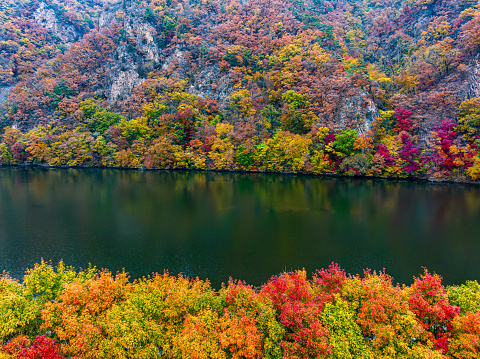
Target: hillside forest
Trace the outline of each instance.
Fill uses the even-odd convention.
[[[480,181],[480,3],[475,0],[248,0],[119,0],[5,0],[0,3],[0,163],[58,166],[102,166],[111,167],[258,171],[421,178],[433,180]]]

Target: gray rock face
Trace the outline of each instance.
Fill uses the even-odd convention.
[[[48,7],[49,6],[42,1],[34,14],[34,17],[37,23],[43,27],[52,31],[52,34],[60,39],[63,43],[67,44],[67,45],[76,41],[80,38],[80,36],[73,26],[68,24],[63,23],[57,18],[54,10]]]
[[[142,61],[158,61],[161,52],[155,40],[157,33],[156,29],[142,18],[145,10],[141,8],[128,8],[127,11],[122,11],[122,7],[119,5],[115,5],[101,13],[99,19],[99,28],[102,29],[108,28],[115,21],[122,23],[122,25],[129,37],[134,38],[137,44],[138,49],[142,51]],[[119,18],[119,13],[123,14]]]
[[[189,92],[198,96],[205,98],[207,97],[218,102],[222,102],[228,99],[232,92],[232,86],[229,74],[221,74],[218,68],[218,65],[214,65],[203,68],[199,73],[197,73],[194,79],[194,83],[189,88]]]
[[[144,80],[140,78],[136,70],[130,69],[127,71],[118,71],[112,78],[112,83],[110,87],[109,96],[108,100],[111,104],[120,99],[124,96],[130,94],[135,87],[141,85]]]
[[[2,103],[7,100],[9,94],[12,87],[8,86],[9,87],[0,87],[0,103]]]
[[[340,124],[342,124],[345,119],[355,119],[362,125],[357,129],[361,132],[369,131],[371,129],[371,125],[374,119],[379,116],[379,112],[376,105],[367,92],[360,90],[358,94],[351,97],[345,99],[343,106],[337,115]]]
[[[128,45],[122,45],[118,47],[117,52],[118,61],[110,71],[110,82],[107,90],[109,103],[112,103],[131,94],[132,90],[143,83],[144,79],[139,74],[139,69],[147,69],[143,72],[147,72],[160,62],[162,50],[158,45],[157,38],[157,31],[154,26],[144,19],[145,9],[137,6],[130,6],[124,9],[121,3],[109,7],[102,12],[99,17],[99,30],[108,28],[115,22],[120,23],[125,31],[125,36],[129,38]]]
[[[480,60],[478,54],[472,61],[470,67],[468,82],[468,97],[471,98],[480,97]]]

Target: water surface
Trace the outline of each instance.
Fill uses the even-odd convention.
[[[309,273],[336,261],[350,273],[361,273],[364,268],[387,271],[398,282],[410,284],[414,275],[419,275],[425,267],[442,275],[447,283],[461,283],[468,279],[480,279],[480,188],[462,185],[418,183],[413,182],[253,174],[186,172],[150,172],[92,169],[0,168],[0,271],[5,270],[18,278],[22,278],[25,269],[41,259],[62,260],[71,265],[85,268],[89,263],[115,271],[125,268],[134,278],[165,270],[173,274],[183,273],[191,277],[209,278],[216,287],[232,277],[258,286],[279,272],[305,268]]]

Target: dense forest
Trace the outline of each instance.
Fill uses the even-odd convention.
[[[1,164],[34,164],[56,166],[101,166],[143,168],[178,168],[288,172],[423,178],[434,180],[480,181],[480,2],[472,0],[248,0],[127,0],[108,2],[104,0],[3,0],[0,5],[0,102]]]
[[[233,280],[218,290],[214,290],[208,281],[164,274],[158,274],[132,282],[126,273],[113,274],[93,268],[79,271],[60,263],[56,268],[44,262],[27,271],[22,284],[5,274],[0,275],[0,358],[10,359],[115,358],[188,358],[201,359],[312,358],[417,359],[480,358],[480,286],[475,280],[459,286],[443,287],[441,277],[426,271],[409,286],[396,285],[388,274],[365,271],[364,276],[348,275],[336,264],[316,272],[310,279],[304,271],[284,273],[272,278],[260,288],[254,288],[243,282]]]

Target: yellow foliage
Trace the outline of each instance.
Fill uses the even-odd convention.
[[[256,328],[255,321],[251,316],[246,315],[236,316],[226,312],[221,317],[215,312],[211,310],[205,310],[194,316],[188,315],[185,321],[184,329],[176,341],[181,350],[183,358],[210,359],[253,359],[262,357],[261,346],[263,336],[261,332]]]
[[[331,56],[322,48],[321,48],[319,44],[314,44],[310,52],[311,56],[313,57],[315,61],[318,66],[322,66],[328,64],[330,60]]]
[[[396,77],[395,82],[401,86],[402,87],[400,91],[400,92],[404,92],[411,93],[415,92],[416,88],[419,83],[419,81],[417,75],[410,75],[405,72],[401,72],[400,76]]]
[[[273,138],[267,140],[265,144],[266,146],[265,161],[264,165],[267,170],[274,171],[290,171],[297,172],[302,170],[305,168],[306,156],[310,151],[308,147],[312,145],[312,140],[303,136],[290,134],[292,133],[280,131],[275,134]]]
[[[154,101],[144,105],[142,111],[143,109],[143,115],[142,120],[147,121],[147,123],[156,122],[161,115],[165,113],[166,109],[165,105],[156,101]]]
[[[190,144],[187,148],[186,150],[189,154],[189,158],[192,164],[192,167],[196,169],[205,169],[206,167],[206,162],[207,156],[203,149],[203,143],[197,139],[190,142]]]
[[[213,164],[215,168],[220,169],[233,169],[235,157],[234,146],[229,139],[224,139],[216,137],[212,145],[212,149],[209,154],[209,157],[213,160]]]
[[[471,7],[464,10],[460,13],[459,18],[463,19],[464,20],[468,20],[475,17],[475,16],[480,15],[479,6],[479,5],[474,6],[476,7]]]
[[[331,130],[327,127],[320,127],[316,135],[317,139],[322,143],[324,142],[325,138],[329,135],[330,131]]]
[[[230,105],[242,114],[246,115],[250,114],[254,114],[256,112],[252,108],[252,101],[250,92],[246,89],[238,86],[236,91],[231,94],[230,99]]]
[[[441,23],[436,26],[438,27],[429,26],[428,31],[422,32],[422,40],[424,41],[437,40],[441,40],[450,35],[451,31],[451,25],[449,22],[443,21]]]
[[[224,122],[216,125],[216,131],[217,137],[224,139],[225,138],[233,133],[233,129],[234,129],[233,125],[232,125],[228,123]]]
[[[321,174],[334,173],[335,169],[334,168],[333,162],[330,160],[328,155],[323,152],[325,151],[319,151],[315,150],[310,160],[312,167],[312,172],[316,174]]]
[[[473,158],[473,165],[469,168],[466,171],[467,176],[471,179],[474,180],[479,180],[480,178],[480,155],[479,157],[478,155]]]
[[[383,72],[382,71],[378,71],[375,67],[376,66],[372,64],[367,67],[368,69],[369,78],[372,80],[376,81],[380,86],[384,87],[388,87],[389,85],[393,84],[393,80],[389,77]]]

